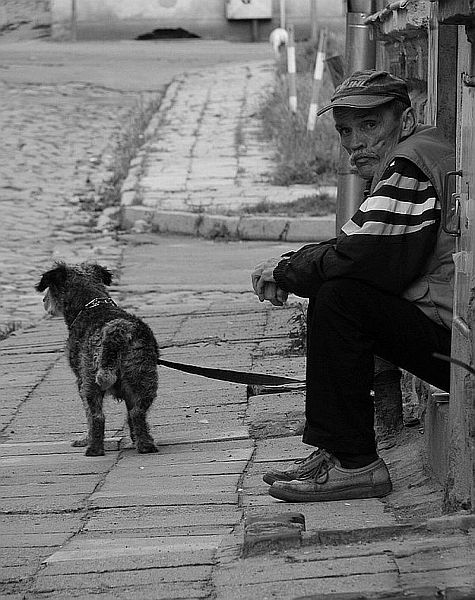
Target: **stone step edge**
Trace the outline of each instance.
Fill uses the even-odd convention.
[[[309,531],[305,531],[305,519],[302,513],[285,513],[254,517],[245,521],[241,554],[243,558],[263,554],[273,550],[280,550],[288,548],[329,545],[344,545],[362,542],[379,541],[414,533],[423,536],[461,531],[467,532],[475,527],[475,514],[461,512],[455,514],[432,518],[424,522],[413,522],[401,524],[394,524],[354,529],[324,529]]]
[[[446,600],[473,600],[475,597],[475,586],[458,586],[445,586],[442,588],[438,586],[421,586],[406,588],[399,590],[382,590],[375,592],[352,592],[338,593],[340,592],[320,593],[297,597],[293,600],[399,600],[403,599],[410,600],[441,600],[442,598]]]
[[[166,211],[140,206],[121,206],[120,228],[138,233],[144,233],[148,232],[190,235],[214,239],[259,240],[294,242],[321,242],[335,237],[335,216],[293,218],[289,217],[269,216],[232,216],[197,213],[182,211]]]

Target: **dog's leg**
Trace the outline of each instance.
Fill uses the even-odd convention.
[[[142,389],[140,395],[135,391],[130,391],[127,395],[126,400],[126,404],[128,408],[128,415],[129,427],[131,432],[131,436],[139,453],[153,453],[158,451],[153,439],[149,432],[149,428],[146,419],[146,414],[148,409],[154,401],[155,393],[146,394]]]
[[[94,384],[89,386],[84,386],[80,391],[81,396],[86,409],[88,424],[88,446],[85,453],[86,456],[99,456],[104,455],[104,443],[105,421],[103,410],[103,401],[104,393]]]
[[[72,441],[71,444],[72,447],[87,447],[89,444],[89,438],[87,433],[85,433],[82,437]],[[87,417],[89,410],[87,402],[83,400],[80,388],[81,388],[81,385],[79,380],[78,379],[77,384],[79,389],[80,395],[84,409]]]
[[[127,410],[127,414],[128,424],[131,441],[135,444],[136,440],[133,421],[131,415],[131,409],[132,411],[134,405],[131,403],[129,397],[128,397],[124,399],[126,404]]]

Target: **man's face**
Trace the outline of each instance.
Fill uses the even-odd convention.
[[[402,124],[402,118],[397,118],[394,114],[392,108],[386,105],[368,109],[338,108],[332,109],[336,128],[340,136],[341,143],[349,155],[351,164],[355,166],[359,174],[366,180],[371,179],[381,164],[400,140]]]

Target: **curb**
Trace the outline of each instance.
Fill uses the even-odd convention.
[[[321,242],[335,237],[336,223],[336,216],[291,218],[283,216],[226,215],[156,209],[141,204],[141,181],[144,165],[147,159],[149,146],[156,138],[161,122],[176,98],[181,86],[186,79],[186,73],[173,79],[165,90],[158,110],[152,118],[144,133],[145,142],[136,156],[131,162],[128,174],[121,187],[121,202],[119,220],[119,228],[123,230],[132,230],[137,233],[152,232],[156,233],[189,235],[213,239],[303,242]]]
[[[467,513],[461,513],[429,519],[425,522],[388,525],[356,529],[322,529],[305,532],[305,517],[300,513],[284,513],[275,515],[261,515],[246,518],[244,530],[244,538],[242,552],[244,558],[265,553],[273,549],[284,549],[289,548],[330,545],[340,545],[374,541],[382,541],[391,538],[398,538],[407,534],[416,533],[422,536],[440,532],[450,533],[461,531],[465,532],[475,528],[475,515]]]
[[[283,549],[295,547],[301,544],[302,536],[302,532],[305,531],[305,518],[303,514],[294,512],[272,515],[267,515],[251,516],[246,518],[244,528],[244,539],[242,547],[242,557],[245,558],[262,554],[272,550]]]
[[[436,587],[430,587],[429,586],[393,591],[387,591],[383,590],[376,592],[356,592],[317,594],[297,597],[293,600],[403,600],[442,600],[472,600],[475,596],[475,588],[471,587],[447,587],[443,589]]]
[[[159,233],[191,235],[213,239],[222,238],[241,240],[283,241],[294,242],[320,242],[330,239],[335,236],[335,216],[291,218],[285,217],[252,216],[248,215],[239,216],[211,215],[181,211],[172,211],[154,210],[146,207],[135,205],[123,205],[121,209],[120,224],[121,229],[134,231],[138,233],[148,231]]]

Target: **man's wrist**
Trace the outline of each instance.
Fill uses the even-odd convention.
[[[290,291],[286,284],[286,273],[290,259],[290,257],[284,257],[276,266],[273,271],[273,276],[275,280],[278,287],[287,292]]]

